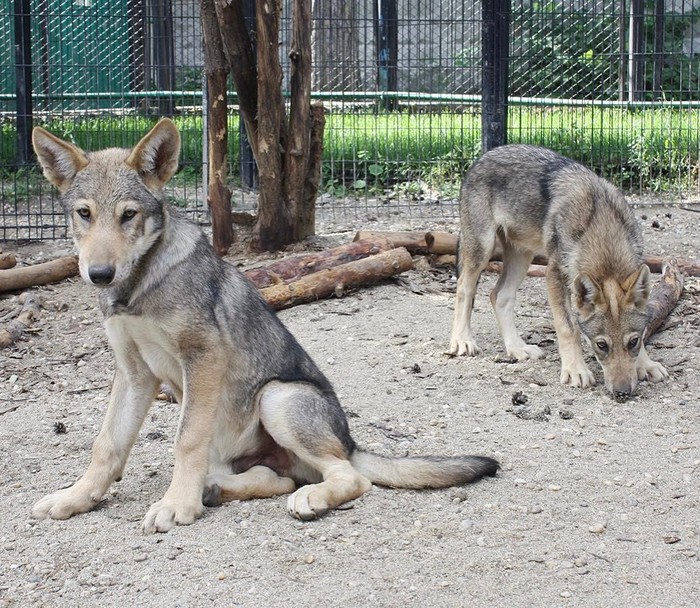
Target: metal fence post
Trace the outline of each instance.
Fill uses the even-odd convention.
[[[482,11],[482,154],[507,142],[507,112],[508,90],[508,66],[511,0],[483,0]]]
[[[31,141],[31,134],[33,123],[33,117],[31,35],[31,11],[30,0],[14,0],[14,31],[16,90],[17,101],[16,108],[17,143],[16,158],[16,165],[20,167],[29,164],[33,157],[33,151]]]
[[[377,0],[374,4],[375,32],[377,47],[377,59],[378,73],[377,80],[379,91],[384,92],[397,91],[398,83],[398,71],[397,67],[398,51],[398,0]],[[398,106],[398,100],[388,96],[383,98],[382,104],[385,110],[395,110]]]
[[[644,48],[645,44],[644,37],[645,0],[631,0],[629,17],[630,21],[629,33],[628,62],[628,101],[638,101],[642,99],[644,91]]]

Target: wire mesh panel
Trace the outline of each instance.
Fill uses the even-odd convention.
[[[312,96],[327,107],[319,212],[358,224],[367,216],[399,216],[412,219],[456,217],[459,176],[482,151],[482,3],[451,0],[326,0],[313,3]],[[171,185],[172,200],[200,221],[207,222],[203,173],[202,63],[199,3],[191,0],[8,0],[0,5],[0,239],[64,237],[67,228],[53,193],[35,169],[29,137],[33,125],[40,125],[86,149],[133,145],[160,116],[172,116],[183,134],[182,169]],[[700,0],[513,0],[510,5],[507,141],[545,145],[583,162],[628,190],[697,194],[700,141]],[[256,207],[255,182],[241,137],[235,96],[232,92],[229,113],[232,205],[250,210]],[[291,0],[282,0],[280,60],[288,87]]]
[[[700,68],[699,3],[688,1],[568,0],[544,3],[513,3],[509,130],[509,141],[544,145],[583,162],[625,189],[638,192],[651,191],[676,194],[698,192],[698,153],[700,125],[700,91],[697,74]]]
[[[13,12],[3,12],[0,18],[0,110],[2,119],[0,135],[0,195],[2,199],[0,239],[43,239],[66,236],[66,223],[54,193],[37,172],[31,154],[31,127],[39,125],[87,150],[116,146],[130,147],[162,116],[174,116],[183,136],[183,169],[173,182],[174,201],[201,216],[198,193],[201,189],[201,52],[198,32],[199,20],[191,2],[170,0],[14,0]]]

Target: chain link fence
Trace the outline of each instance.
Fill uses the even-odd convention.
[[[202,108],[202,54],[198,2],[187,0],[9,0],[0,7],[0,239],[46,239],[66,236],[65,221],[54,194],[35,169],[28,137],[32,126],[41,125],[86,149],[132,145],[161,115],[173,116],[183,135],[182,169],[170,187],[171,200],[201,222],[207,222]],[[313,95],[327,107],[319,215],[360,223],[364,217],[400,214],[412,220],[456,217],[459,176],[481,152],[482,3],[457,0],[327,0],[313,3]],[[549,1],[500,2],[510,8],[507,140],[548,146],[585,163],[629,191],[697,196],[700,140],[700,0],[558,0]],[[250,156],[241,140],[234,95],[230,116],[231,184],[237,209],[255,208],[255,174],[250,169]],[[283,0],[280,58],[286,70],[289,39],[289,1]]]

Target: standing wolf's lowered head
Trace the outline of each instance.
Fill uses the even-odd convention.
[[[603,370],[605,386],[616,399],[623,400],[632,394],[639,380],[661,381],[669,376],[663,366],[648,357],[643,342],[646,324],[650,272],[643,263],[641,233],[635,218],[620,191],[585,167],[548,149],[525,145],[506,145],[490,151],[474,163],[463,179],[460,200],[459,276],[449,354],[473,355],[479,352],[471,329],[471,315],[479,277],[499,241],[503,252],[503,270],[490,297],[508,354],[519,360],[540,358],[542,353],[538,346],[525,344],[515,326],[514,315],[516,292],[535,254],[548,254],[547,287],[561,359],[561,382],[580,388],[595,384],[594,376],[585,363],[581,346],[581,334],[590,345]]]
[[[89,154],[37,127],[33,133],[34,146],[47,179],[61,191],[61,201],[71,221],[83,279],[97,287],[107,335],[117,363],[110,400],[103,426],[93,444],[91,463],[76,484],[42,498],[33,508],[34,517],[64,519],[94,508],[112,483],[121,477],[127,458],[162,381],[171,387],[182,409],[174,448],[175,464],[171,483],[163,498],[151,506],[143,522],[144,532],[167,531],[177,524],[190,524],[208,507],[227,501],[290,494],[286,505],[290,513],[300,519],[311,519],[367,492],[373,483],[402,488],[437,488],[467,483],[496,473],[499,464],[492,458],[477,456],[389,458],[359,450],[349,432],[347,420],[329,381],[266,304],[255,287],[233,266],[218,258],[201,230],[169,209],[161,189],[178,168],[179,136],[174,123],[164,118],[131,150],[111,149]]]

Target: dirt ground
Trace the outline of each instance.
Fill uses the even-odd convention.
[[[668,367],[672,380],[659,385],[641,384],[634,400],[616,404],[600,386],[587,391],[559,385],[559,362],[543,279],[527,278],[520,293],[519,326],[547,355],[541,362],[507,363],[487,295],[496,277],[484,275],[477,300],[474,325],[484,352],[475,359],[444,357],[450,329],[455,283],[451,272],[422,266],[382,285],[281,312],[280,316],[336,386],[358,444],[385,455],[483,453],[503,463],[499,476],[465,487],[422,492],[376,488],[356,502],[315,522],[296,522],[286,513],[284,497],[230,504],[209,510],[194,524],[163,535],[143,536],[139,524],[150,504],[162,496],[170,480],[178,406],[156,401],[134,448],[124,479],[114,485],[96,511],[63,522],[31,520],[30,507],[43,495],[73,482],[88,465],[90,445],[103,419],[113,366],[93,292],[78,279],[36,289],[44,309],[25,339],[0,355],[0,606],[290,606],[584,606],[697,606],[700,595],[700,283],[692,278],[665,329],[652,338],[648,352]],[[637,210],[650,253],[700,259],[700,214],[677,207],[641,206]],[[322,223],[318,246],[350,240],[356,229],[389,227],[371,217],[335,219]],[[72,249],[63,241],[20,246],[5,242],[25,264],[50,259]],[[451,220],[404,220],[397,215],[388,226],[394,229],[458,229]],[[16,295],[0,296],[0,326],[19,309]],[[240,252],[234,260],[246,268],[261,260]],[[528,397],[526,406],[513,405],[516,392]],[[699,210],[697,200],[685,206]]]

